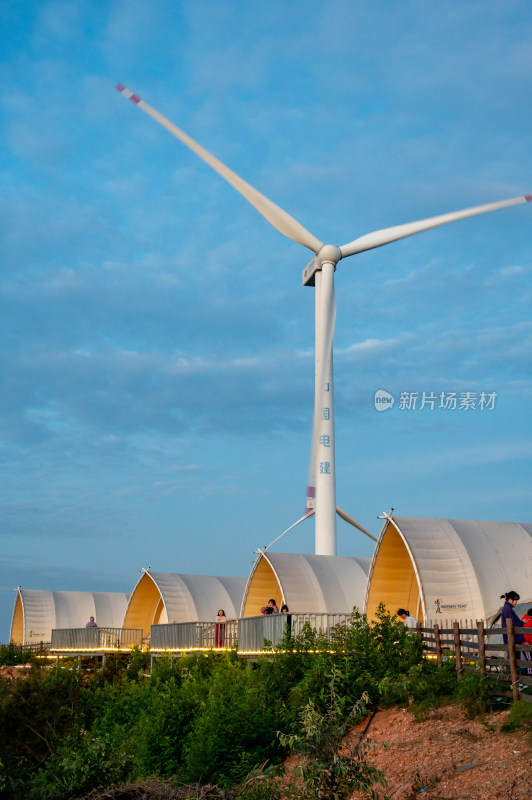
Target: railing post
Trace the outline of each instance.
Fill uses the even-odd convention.
[[[434,627],[435,644],[436,652],[436,658],[437,666],[441,667],[442,663],[442,647],[441,642],[439,625],[435,622]]]
[[[460,631],[459,622],[455,621],[453,625],[454,631],[454,640],[455,654],[457,677],[461,678],[463,669],[462,662]]]
[[[485,643],[485,637],[484,620],[477,620],[478,655],[480,672],[484,675],[486,672],[486,666]]]
[[[519,680],[516,659],[515,638],[514,636],[513,623],[512,619],[508,618],[506,620],[506,624],[508,643],[508,655],[510,663],[510,671],[512,683],[511,686],[514,703],[520,700],[519,686]]]

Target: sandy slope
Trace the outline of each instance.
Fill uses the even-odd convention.
[[[452,800],[532,800],[532,741],[523,729],[510,733],[500,733],[500,727],[507,717],[507,711],[488,715],[478,720],[466,720],[462,709],[450,707],[432,711],[430,718],[423,722],[417,722],[409,711],[396,709],[377,712],[372,721],[366,736],[377,745],[370,758],[386,775],[389,787],[384,792],[394,800],[444,798]],[[350,736],[358,738],[366,723],[362,723]],[[358,800],[363,796],[355,792],[352,800]]]

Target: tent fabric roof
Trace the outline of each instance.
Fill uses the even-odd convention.
[[[205,576],[165,573],[148,573],[157,585],[163,598],[169,622],[202,620],[207,621],[214,619],[219,609],[224,608],[227,618],[235,618],[239,608],[245,584],[245,578]]]
[[[11,640],[21,644],[28,644],[43,641],[51,641],[51,629],[85,627],[91,615],[100,627],[122,627],[125,612],[129,596],[125,593],[35,590],[19,589],[15,603],[11,631]]]
[[[175,622],[208,621],[214,620],[219,609],[225,610],[228,619],[237,617],[241,604],[246,578],[206,576],[145,571],[132,592],[125,616],[125,627],[141,627],[144,631],[144,635],[148,635],[152,624],[160,624]]]
[[[356,607],[362,609],[366,592],[366,586],[370,563],[368,558],[276,553],[262,553],[255,563],[248,581],[242,605],[241,616],[251,616],[260,613],[260,609],[273,596],[279,606],[286,602],[291,612],[350,613]]]
[[[425,621],[449,618],[458,619],[492,619],[501,606],[500,594],[514,589],[526,600],[532,600],[532,525],[504,522],[425,518],[389,518],[383,528],[372,562],[368,584],[367,613],[373,613],[376,601],[375,586],[379,587],[384,603],[393,596],[395,600],[402,589],[404,597],[412,596],[412,585],[417,582],[419,595],[419,617]],[[393,536],[397,542],[395,562],[385,563],[392,555],[389,544]],[[401,558],[409,562],[408,569],[399,566]]]

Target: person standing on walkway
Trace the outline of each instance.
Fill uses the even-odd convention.
[[[273,614],[278,614],[279,612],[275,599],[271,598],[268,602],[266,606],[261,607],[260,613],[264,615],[275,613]]]
[[[407,628],[413,630],[417,629],[417,620],[412,616],[408,610],[401,608],[399,608],[396,613],[399,618],[404,623]]]
[[[523,627],[531,629],[530,633],[524,633],[525,643],[532,645],[532,608],[529,608],[527,612],[522,619]]]
[[[512,619],[512,627],[523,627],[523,622],[518,616],[515,610],[515,608],[521,596],[516,591],[511,591],[502,595],[501,594],[501,599],[505,599],[505,602],[501,609],[501,623],[505,632],[507,625],[506,619]],[[524,644],[524,634],[519,633],[514,635],[514,640],[516,644]],[[508,642],[507,634],[503,631],[503,640],[506,645]]]
[[[516,591],[511,591],[500,596],[506,600],[501,610],[501,622],[503,629],[503,640],[506,645],[508,642],[508,637],[506,631],[507,619],[511,619],[513,628],[525,626],[525,622],[518,617],[515,608],[521,596]],[[525,664],[520,664],[519,661],[531,662],[531,652],[520,651],[517,655],[517,666],[525,668]],[[514,633],[514,641],[516,645],[521,645],[526,643],[525,636],[523,633]],[[532,674],[532,667],[527,662],[527,674]]]
[[[215,646],[220,648],[224,646],[225,642],[226,617],[224,609],[219,609],[218,613],[216,617],[216,629]]]

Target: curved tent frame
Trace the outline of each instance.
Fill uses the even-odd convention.
[[[246,586],[241,609],[241,617],[256,616],[271,597],[275,599],[279,608],[285,603],[291,612],[350,613],[355,606],[361,610],[363,606],[366,590],[367,578],[371,559],[364,558],[299,554],[269,553],[260,553],[254,564]]]
[[[518,591],[526,602],[532,599],[532,525],[503,522],[421,518],[395,518],[387,516],[374,553],[369,574],[365,610],[369,617],[373,617],[380,601],[394,614],[399,607],[409,609],[412,615],[425,624],[447,619],[491,621],[499,611],[501,594],[510,590]]]
[[[26,590],[19,587],[14,608],[10,636],[10,640],[18,644],[28,644],[51,641],[51,629],[83,628],[93,615],[99,627],[121,628],[128,601],[128,593],[36,590]]]
[[[219,609],[223,609],[228,619],[234,619],[238,616],[245,584],[245,578],[192,575],[144,571],[131,595],[124,618],[124,628],[143,628],[143,636],[149,636],[152,624],[179,622],[208,621],[214,620]]]

